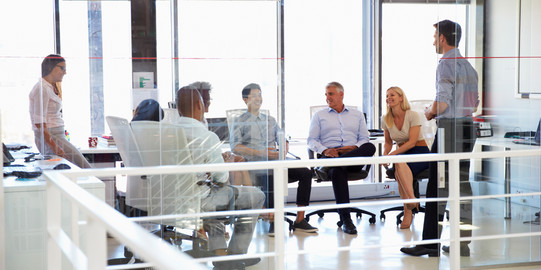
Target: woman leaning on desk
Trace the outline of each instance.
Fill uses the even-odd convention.
[[[421,123],[420,114],[411,110],[410,105],[402,89],[398,87],[390,87],[386,93],[387,112],[382,118],[382,127],[384,131],[385,140],[384,149],[384,155],[415,154],[429,153],[430,152],[424,139],[421,133]],[[398,183],[399,194],[402,199],[415,199],[413,187],[413,176],[429,168],[429,162],[418,162],[414,163],[394,163],[395,174],[395,178]],[[404,204],[404,216],[400,228],[403,229],[409,228],[412,222],[413,216],[412,210],[416,208],[418,209],[419,203]],[[393,145],[394,140],[397,146],[395,150],[391,152]]]
[[[62,117],[62,91],[60,85],[66,72],[66,63],[64,58],[59,55],[50,54],[44,59],[41,66],[42,77],[33,87],[29,95],[29,108],[36,145],[42,155],[56,155],[64,158],[75,164],[81,168],[91,168],[90,164],[77,149],[66,138],[63,118]]]

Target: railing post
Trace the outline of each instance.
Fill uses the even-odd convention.
[[[77,207],[77,205],[70,202],[69,203],[71,210],[71,214],[70,218],[71,224],[71,239],[74,245],[80,248],[81,248],[80,240],[80,236],[79,229],[80,231],[79,224],[80,215],[79,212],[79,207]],[[77,184],[77,182],[76,178],[72,179],[69,179],[76,184]]]
[[[95,269],[105,269],[107,265],[106,263],[107,259],[107,253],[106,255],[107,248],[106,237],[107,239],[105,228],[100,224],[92,219],[88,219],[86,228],[84,232],[86,244],[86,249],[85,253],[87,254],[88,269],[92,270]]]
[[[274,269],[279,270],[284,270],[286,265],[285,258],[285,246],[284,223],[284,188],[283,181],[287,181],[287,169],[282,167],[280,168],[274,168],[274,184],[275,188],[274,193],[274,205],[275,211],[274,216],[275,236],[274,240],[275,244],[275,250],[276,254],[275,261],[275,265]]]
[[[505,194],[510,194],[511,192],[511,157],[506,155],[505,159],[504,172],[504,178],[505,180],[504,185],[504,190]],[[511,219],[511,198],[509,197],[505,197],[505,202],[504,219]],[[505,147],[505,151],[507,151],[512,150],[508,147]]]
[[[46,210],[47,222],[47,232],[48,236],[47,245],[47,269],[57,269],[62,263],[62,256],[60,248],[57,245],[55,241],[55,237],[52,237],[51,233],[58,233],[61,227],[61,193],[53,183],[47,180],[46,189],[46,196],[47,206]]]
[[[459,269],[460,267],[460,221],[460,171],[460,160],[456,158],[449,159],[449,199],[448,197],[450,208],[450,254],[450,269]]]

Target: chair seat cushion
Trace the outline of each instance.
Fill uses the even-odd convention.
[[[350,181],[360,180],[364,179],[368,176],[368,172],[364,170],[362,170],[358,172],[349,172],[347,176],[347,180]]]

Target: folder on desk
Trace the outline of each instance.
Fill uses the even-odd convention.
[[[534,137],[528,137],[522,138],[515,140],[513,140],[513,143],[520,144],[530,145],[534,145],[538,146],[541,145],[540,139],[541,133],[541,120],[540,118]]]

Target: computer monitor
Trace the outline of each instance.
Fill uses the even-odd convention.
[[[227,118],[225,117],[222,117],[218,118],[208,118],[206,119],[208,124],[209,130],[217,134],[217,135],[221,141],[226,143],[229,142],[229,131],[228,127]]]

